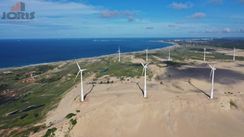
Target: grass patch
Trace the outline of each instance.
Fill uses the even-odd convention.
[[[75,119],[70,119],[70,122],[73,128],[77,123],[77,120]]]
[[[163,62],[167,65],[168,68],[168,66],[181,67],[182,65],[186,65],[186,63],[183,63],[175,61],[167,61]]]
[[[54,137],[55,135],[55,131],[58,129],[54,127],[55,128],[48,129],[46,133],[43,137]]]
[[[133,64],[129,62],[120,62],[120,63],[115,60],[114,60],[111,58],[106,58],[108,59],[104,59],[99,62],[94,63],[87,66],[88,70],[92,71],[97,74],[95,75],[98,77],[100,77],[106,75],[118,77],[135,77],[141,75],[141,65],[139,64]]]
[[[59,68],[58,64],[52,65],[37,66],[33,67],[29,67],[13,70],[8,74],[0,73],[0,80],[4,80],[4,82],[0,82],[0,92],[5,90],[13,92],[16,95],[7,100],[1,99],[3,102],[0,101],[0,129],[6,129],[15,127],[19,127],[32,126],[42,119],[43,119],[47,112],[54,108],[59,101],[62,97],[71,87],[75,85],[74,80],[76,74],[78,70],[76,64],[73,61]],[[99,77],[106,75],[114,76],[119,78],[124,77],[132,77],[141,76],[142,68],[140,64],[133,64],[127,61],[119,63],[118,64],[117,60],[109,57],[92,62],[79,62],[80,66],[87,69],[84,74],[84,78],[90,75],[95,73]],[[30,78],[28,72],[33,72],[36,80],[34,83],[23,83],[21,79]],[[78,78],[76,82],[79,82]],[[40,106],[42,107],[35,107]]]
[[[67,114],[65,118],[68,119],[72,118],[73,117],[77,115],[73,113],[69,113],[68,116]]]
[[[39,125],[37,126],[31,127],[24,130],[20,132],[17,130],[12,131],[9,136],[16,137],[30,137],[28,136],[32,133],[36,133],[45,128],[47,127],[44,125]]]
[[[238,109],[238,107],[236,103],[232,100],[230,100],[230,107],[233,108]]]

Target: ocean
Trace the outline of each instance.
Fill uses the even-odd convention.
[[[170,46],[173,44],[159,42],[163,39],[141,39],[143,38],[134,39],[129,39],[38,39],[6,40],[0,40],[0,68],[17,67],[36,64],[54,62],[58,61],[62,61],[79,58],[97,57],[98,56],[107,55],[117,53],[119,47],[120,47],[121,53],[141,51],[147,49],[154,49],[166,47]]]

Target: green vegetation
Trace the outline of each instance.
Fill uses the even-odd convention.
[[[48,129],[46,133],[43,137],[54,137],[55,135],[55,131],[58,129],[54,127],[55,128]]]
[[[207,46],[189,46],[187,47],[176,48],[172,50],[171,51],[171,57],[172,57],[174,61],[178,62],[182,62],[182,61],[191,59],[192,60],[203,60],[203,48],[206,47],[207,49],[208,54],[206,54],[206,60],[219,60],[232,61],[233,57],[232,55],[228,55],[224,53],[221,53],[216,50],[216,48]],[[155,56],[166,59],[168,58],[168,51],[166,50],[162,51],[158,51],[154,53],[152,53],[150,58],[154,58],[152,57]],[[236,60],[239,60],[244,61],[244,57],[236,56]]]
[[[73,113],[69,113],[68,116],[67,114],[65,118],[68,119],[72,118],[72,117],[77,115]]]
[[[166,66],[170,66],[179,67],[183,65],[186,65],[186,63],[183,63],[175,61],[165,61],[164,63],[168,65]]]
[[[215,39],[211,40],[204,44],[207,45],[216,47],[229,48],[233,49],[233,47],[239,48],[240,49],[244,49],[244,40],[242,39],[230,39],[225,38],[221,39]]]
[[[91,71],[95,72],[97,77],[100,77],[106,75],[114,76],[119,78],[124,76],[127,77],[135,77],[141,75],[141,65],[139,64],[133,64],[130,62],[122,62],[120,63],[115,60],[112,58],[107,58],[103,59],[99,62],[88,65],[87,68]]]
[[[45,128],[46,128],[45,125],[41,125],[37,126],[31,127],[27,129],[22,131],[16,130],[9,135],[9,136],[18,137],[27,137],[32,133],[36,133]]]
[[[232,100],[230,100],[230,107],[233,108],[238,109],[238,107],[236,103]]]
[[[56,103],[60,100],[63,94],[74,85],[73,79],[75,71],[68,71],[68,69],[75,64],[67,64],[67,67],[61,69],[60,67],[58,71],[54,70],[59,66],[52,65],[48,65],[33,67],[24,68],[11,71],[13,72],[9,74],[0,73],[0,79],[4,79],[3,81],[1,80],[0,85],[2,85],[0,90],[1,94],[4,91],[8,94],[0,96],[1,100],[5,100],[0,104],[0,129],[2,129],[22,126],[29,126],[36,123],[43,118],[48,111],[54,107]],[[24,79],[29,78],[28,72],[32,72],[30,71],[35,72],[36,79],[35,77],[35,82],[25,83],[23,81]],[[54,79],[55,76],[58,76],[60,78],[48,82],[41,80],[47,78]],[[21,75],[23,77],[18,77]]]
[[[0,129],[7,129],[16,127],[20,127],[21,131],[27,135],[31,132],[34,132],[30,128],[39,121],[44,118],[48,111],[54,108],[66,92],[75,85],[74,79],[76,75],[77,71],[77,67],[74,62],[61,65],[61,63],[53,65],[47,65],[23,68],[12,70],[8,73],[4,73],[0,72]],[[128,61],[123,62],[119,63],[114,58],[110,57],[106,57],[93,62],[80,62],[81,67],[87,69],[84,74],[84,77],[88,77],[89,75],[94,74],[99,77],[106,75],[114,76],[119,78],[128,77],[132,77],[141,76],[142,68],[140,64],[133,64]],[[34,81],[29,82],[25,79],[30,79],[31,77],[30,73],[31,71],[34,77]],[[71,119],[75,114],[70,114],[65,117]],[[76,120],[71,121],[75,126]],[[77,79],[77,83],[80,81]]]
[[[73,128],[77,123],[77,120],[75,119],[70,119],[70,122]]]

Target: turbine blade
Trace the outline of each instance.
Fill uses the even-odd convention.
[[[145,71],[145,68],[143,68],[141,76],[142,74],[142,77]]]
[[[213,66],[209,64],[208,64],[211,69],[213,69]]]
[[[210,80],[212,78],[213,70],[211,68],[210,77],[209,76]]]
[[[81,72],[82,71],[78,71],[78,72],[74,80],[74,82],[75,82],[78,76]]]
[[[81,70],[80,66],[76,60],[77,67],[80,69],[78,70]]]
[[[145,66],[144,63],[140,62],[143,67]]]
[[[118,47],[118,51],[120,54],[120,47]]]

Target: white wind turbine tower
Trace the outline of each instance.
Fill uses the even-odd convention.
[[[211,69],[210,78],[212,78],[212,85],[211,92],[210,99],[213,99],[214,93],[214,84],[215,74],[216,68],[213,66],[209,65],[209,66]]]
[[[206,60],[206,48],[204,48],[204,63]]]
[[[172,61],[171,54],[170,48],[169,50],[168,61]]]
[[[81,84],[80,97],[80,101],[83,102],[84,100],[84,96],[83,83],[83,71],[86,71],[86,69],[81,69],[80,66],[77,61],[76,62],[78,69],[79,69],[75,79],[75,81],[80,73],[81,79]]]
[[[119,46],[118,50],[119,62],[121,61],[121,53],[120,48]]]
[[[233,61],[237,60],[236,59],[236,48],[234,48],[233,51]]]
[[[147,77],[147,72],[146,74],[148,66],[149,63],[144,64],[144,63],[141,62],[142,67],[143,65],[144,79],[144,98],[148,97],[147,96],[147,85],[146,81]]]
[[[146,54],[146,62],[148,62],[148,49],[145,50]]]

